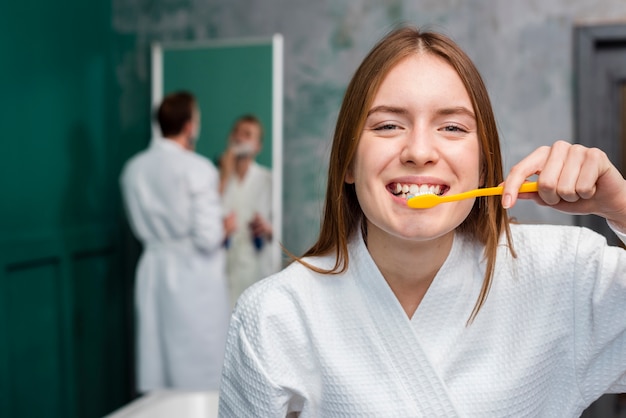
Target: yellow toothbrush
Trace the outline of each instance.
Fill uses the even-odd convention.
[[[501,195],[503,191],[502,185],[497,187],[481,188],[456,194],[441,196],[433,194],[425,194],[411,197],[407,201],[407,205],[412,208],[419,209],[423,209],[430,208],[439,204],[449,202],[475,197],[484,196]],[[529,182],[522,184],[519,190],[520,193],[533,192],[537,192],[537,182]]]

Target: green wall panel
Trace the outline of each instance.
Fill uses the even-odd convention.
[[[107,116],[111,111],[111,99],[107,92],[114,74],[110,59],[110,5],[108,1],[84,2],[69,0],[63,5],[42,1],[3,3],[2,10],[6,26],[0,27],[0,52],[4,60],[0,70],[0,85],[4,97],[0,115],[0,122],[4,128],[3,152],[0,158],[0,177],[3,193],[9,203],[0,206],[0,230],[2,238],[27,231],[55,230],[60,225],[105,221],[113,209],[110,182],[111,139],[108,135]]]
[[[7,267],[5,278],[5,314],[9,338],[7,340],[8,363],[11,371],[8,390],[10,401],[10,417],[64,416],[68,414],[67,375],[67,367],[65,363],[63,334],[62,283],[58,260],[51,258]]]
[[[128,325],[122,311],[109,308],[122,305],[122,288],[116,268],[115,254],[112,248],[103,248],[102,250],[83,253],[75,256],[72,265],[75,279],[73,291],[75,298],[75,321],[76,381],[81,383],[77,386],[77,408],[79,417],[98,417],[110,412],[111,405],[122,405],[125,400],[124,382],[128,367],[125,357],[128,350],[123,338]]]
[[[122,222],[117,176],[121,165],[120,142],[125,134],[118,107],[119,97],[115,62],[122,59],[112,34],[111,0],[67,0],[61,4],[42,0],[19,1],[0,4],[0,87],[4,95],[0,105],[0,124],[3,128],[2,151],[0,155],[0,319],[0,417],[99,417],[119,407],[132,399],[132,298],[132,267],[136,253],[125,254],[120,248],[126,248],[121,236]]]

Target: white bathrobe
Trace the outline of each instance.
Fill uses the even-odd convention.
[[[193,389],[217,389],[219,385],[230,307],[225,274],[225,257],[222,245],[224,235],[222,211],[218,190],[218,171],[209,160],[195,153],[186,150],[171,140],[156,138],[148,149],[134,157],[126,164],[121,177],[121,184],[131,228],[143,245],[144,249],[138,264],[135,288],[137,319],[137,385],[140,392],[166,388]]]
[[[235,174],[227,181],[223,197],[224,212],[227,214],[232,212],[236,214],[237,229],[229,238],[227,257],[227,274],[229,282],[230,292],[233,305],[241,293],[248,287],[257,281],[279,271],[274,262],[274,247],[278,244],[273,240],[265,240],[260,248],[255,247],[254,240],[249,225],[256,213],[260,214],[265,220],[271,223],[272,219],[272,175],[270,170],[256,163],[252,162],[245,176],[241,181]]]
[[[341,275],[319,275],[297,263],[250,288],[240,299],[231,319],[220,397],[220,417],[283,417],[296,410],[302,417],[575,417],[604,392],[626,390],[626,250],[607,246],[604,238],[584,228],[512,225],[513,242],[519,258],[513,260],[503,244],[500,248],[491,293],[472,325],[466,325],[482,284],[484,272],[483,248],[457,234],[451,252],[412,318],[408,318],[369,254],[360,235],[350,243],[349,271]],[[334,265],[334,256],[308,260],[325,268]]]

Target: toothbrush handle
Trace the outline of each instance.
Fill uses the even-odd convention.
[[[503,186],[495,186],[497,187],[482,188],[458,194],[459,198],[484,196],[501,195],[503,192]],[[522,184],[519,190],[520,193],[537,192],[538,188],[537,182],[528,182],[523,184]]]

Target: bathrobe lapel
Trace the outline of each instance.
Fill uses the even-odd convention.
[[[372,259],[361,237],[351,243],[350,266],[358,280],[370,313],[370,320],[374,325],[397,379],[401,382],[406,398],[410,400],[415,407],[416,416],[436,416],[455,417],[460,415],[438,370],[433,363],[420,339],[413,323],[406,315],[400,304]],[[456,239],[451,253],[458,251],[454,247],[459,246]]]

